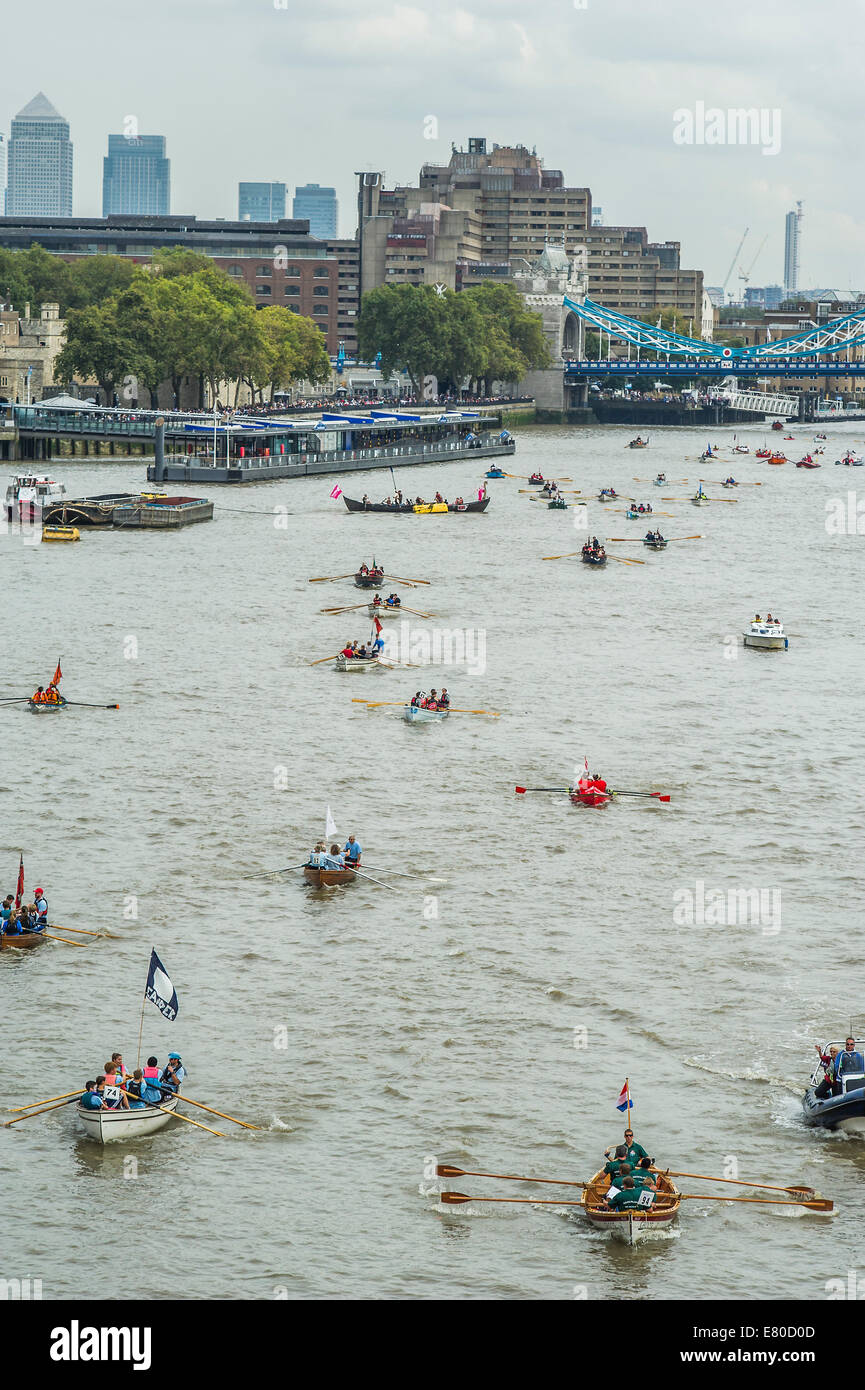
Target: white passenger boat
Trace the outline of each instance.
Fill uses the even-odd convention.
[[[340,653],[335,659],[335,667],[337,671],[354,673],[367,672],[382,664],[377,657],[367,658],[361,658],[357,657],[347,658]]]
[[[67,493],[64,485],[46,477],[39,477],[33,474],[25,473],[14,475],[6,490],[5,498],[7,509],[7,518],[12,519],[16,513],[26,519],[34,516],[36,507],[43,507],[49,503],[60,499]]]
[[[750,624],[749,629],[743,634],[744,646],[775,650],[788,648],[789,643],[784,631],[783,624],[779,622],[768,623],[755,621]]]
[[[416,706],[408,705],[404,707],[403,716],[406,722],[413,723],[432,722],[444,720],[448,717],[449,710],[445,709],[432,710]]]
[[[160,1107],[146,1106],[141,1109],[84,1109],[79,1103],[76,1107],[77,1117],[86,1135],[100,1143],[106,1143],[147,1136],[163,1128],[169,1122],[178,1103],[177,1095],[167,1098]]]

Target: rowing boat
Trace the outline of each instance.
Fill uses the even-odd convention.
[[[529,486],[539,486],[543,485],[545,481],[542,474],[532,474],[528,479]]]
[[[798,461],[797,461],[795,466],[798,468],[813,469],[820,468],[822,465],[818,462],[808,459],[803,459]]]
[[[699,493],[691,499],[693,505],[708,505],[711,499],[706,494]]]
[[[76,1107],[77,1116],[87,1136],[103,1144],[133,1138],[147,1136],[165,1127],[176,1109],[179,1097],[174,1095],[165,1098],[160,1107],[146,1105],[140,1109],[111,1109],[103,1107],[95,1110],[83,1108],[79,1103]]]
[[[439,709],[435,710],[418,706],[406,705],[403,711],[403,717],[406,722],[413,723],[434,722],[446,719],[449,713],[449,709]]]
[[[598,495],[598,501],[603,502],[618,499],[618,494],[612,490],[608,491],[603,489]]]
[[[28,700],[29,708],[36,713],[53,712],[66,707],[68,701],[63,697],[59,697],[57,701],[47,702],[35,701],[31,696]]]
[[[659,477],[653,480],[653,485],[658,486],[666,486],[667,481],[665,477]]]
[[[343,500],[349,512],[356,513],[368,512],[407,515],[454,513],[477,513],[484,512],[488,506],[490,499],[486,497],[471,502],[450,503],[444,502],[416,503],[408,502],[401,504],[372,503],[350,498],[343,493]]]
[[[654,1174],[659,1188],[657,1194],[647,1193],[651,1203],[644,1209],[623,1211],[604,1207],[604,1198],[610,1184],[610,1177],[601,1170],[593,1178],[581,1195],[581,1204],[588,1220],[593,1227],[604,1230],[631,1246],[651,1232],[665,1229],[674,1221],[681,1204],[681,1195],[672,1180],[663,1173]]]
[[[595,566],[604,566],[607,562],[607,556],[605,552],[583,551],[581,557],[583,563]]]
[[[377,657],[369,657],[365,658],[357,657],[346,658],[341,652],[335,659],[335,670],[343,672],[366,672],[382,664]]]
[[[343,885],[354,881],[356,877],[355,871],[349,868],[335,869],[328,869],[309,864],[303,867],[303,874],[307,883],[316,888],[322,888]]]
[[[657,550],[662,550],[666,548],[668,543],[666,539],[659,539],[661,540],[644,538],[643,540],[643,544],[648,547]]]
[[[493,468],[488,470],[485,475],[487,479],[500,479],[505,477],[506,475],[503,470],[497,468]]]
[[[401,612],[401,605],[389,605],[384,602],[377,604],[373,602],[367,605],[368,612],[371,617],[378,617],[381,619],[393,618],[399,616]]]
[[[14,948],[23,949],[29,949],[36,946],[46,939],[45,933],[40,931],[17,934],[6,934],[0,935],[0,949]]]
[[[365,572],[359,571],[355,574],[354,581],[356,587],[363,588],[379,588],[384,577],[384,571],[382,567],[376,567]]]
[[[607,792],[594,788],[581,789],[578,783],[577,788],[569,788],[569,795],[571,802],[576,805],[581,805],[589,807],[599,807],[607,805],[612,800],[612,796]]]
[[[630,441],[628,447],[631,449],[643,448],[648,447],[648,440],[644,441],[638,438],[638,439]]]
[[[554,498],[547,502],[548,509],[568,509],[568,502],[563,498]]]
[[[770,454],[766,461],[769,465],[780,465],[787,462],[786,456],[782,454]]]

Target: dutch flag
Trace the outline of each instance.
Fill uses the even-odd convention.
[[[625,1112],[629,1110],[633,1107],[633,1103],[630,1097],[628,1080],[626,1080],[617,1099],[616,1106],[620,1112]]]

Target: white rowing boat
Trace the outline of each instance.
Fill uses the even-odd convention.
[[[348,659],[340,653],[335,659],[335,667],[337,671],[354,673],[370,671],[382,664],[377,657],[367,658],[352,657]]]
[[[388,606],[383,602],[378,605],[371,603],[367,606],[370,617],[377,617],[381,620],[391,619],[400,616],[402,610],[400,605]]]
[[[79,1104],[76,1109],[78,1119],[86,1135],[98,1142],[106,1143],[147,1136],[165,1127],[177,1106],[179,1098],[175,1095],[167,1098],[160,1107],[146,1106],[141,1109],[85,1109]]]
[[[448,717],[449,710],[445,709],[435,710],[409,705],[404,707],[403,716],[406,722],[413,723],[432,722],[444,720]]]

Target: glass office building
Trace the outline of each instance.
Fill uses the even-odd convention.
[[[43,215],[72,216],[73,149],[68,122],[59,114],[41,91],[12,121],[8,153],[6,215],[38,216]]]
[[[170,212],[170,162],[165,153],[165,137],[153,135],[109,135],[108,154],[103,161],[103,188],[102,211],[103,217],[114,215],[168,216]]]
[[[286,195],[286,187],[284,183],[241,182],[238,186],[238,217],[239,221],[262,222],[275,222],[285,218]]]
[[[293,201],[292,216],[296,219],[308,219],[311,235],[318,238],[329,239],[335,238],[337,234],[338,207],[335,189],[331,187],[322,187],[315,183],[296,187]]]

